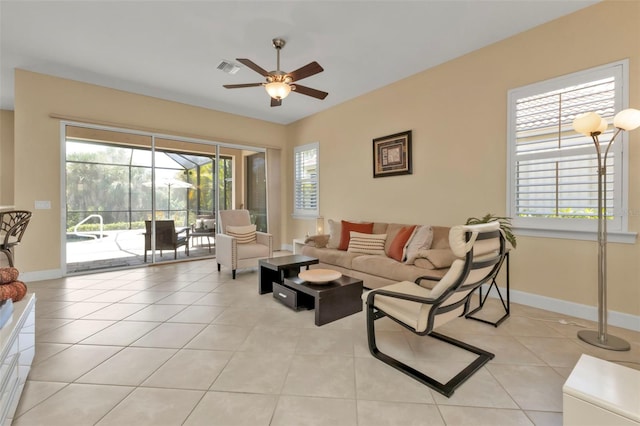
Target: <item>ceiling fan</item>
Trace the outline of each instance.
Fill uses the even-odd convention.
[[[278,38],[272,40],[273,45],[277,52],[277,70],[269,72],[248,59],[242,58],[236,60],[267,78],[265,83],[256,83],[225,85],[222,86],[229,89],[264,86],[271,99],[271,107],[280,106],[284,98],[292,91],[319,99],[325,99],[329,93],[293,83],[322,72],[323,68],[315,61],[308,64],[294,71],[287,73],[280,70],[280,51],[285,45],[285,40]]]

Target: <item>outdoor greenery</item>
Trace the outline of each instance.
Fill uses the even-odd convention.
[[[68,149],[66,166],[67,230],[71,233],[76,225],[92,214],[99,214],[103,218],[105,230],[144,229],[144,221],[152,218],[151,154],[149,150],[128,148],[104,145],[95,145],[100,149]],[[196,214],[213,214],[215,202],[213,167],[213,158],[207,162],[191,169],[185,169],[176,162],[174,168],[156,167],[156,219],[173,219],[181,227],[195,222]],[[220,159],[223,166],[218,168],[221,193],[225,196],[220,201],[222,205],[231,205],[231,190],[226,190],[231,173],[231,159]],[[78,231],[87,232],[100,230],[97,218],[93,218],[78,227]],[[135,155],[149,161],[133,161]],[[69,142],[77,147],[82,145],[76,142]],[[185,183],[189,183],[193,187],[185,187]]]
[[[511,221],[511,217],[505,217],[495,216],[489,213],[484,216],[480,218],[471,217],[467,219],[466,224],[468,225],[472,225],[491,222],[492,221],[498,221],[503,232],[505,238],[512,246],[515,250],[517,244],[515,235],[512,232]]]

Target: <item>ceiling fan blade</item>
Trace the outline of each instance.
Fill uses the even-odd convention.
[[[271,98],[271,107],[281,106],[282,102],[282,100],[273,98]]]
[[[295,92],[316,98],[321,99],[325,99],[328,94],[327,92],[322,91],[304,86],[299,85],[295,83]]]
[[[236,58],[236,60],[265,77],[267,77],[269,74],[266,70],[256,64],[252,61],[248,59],[242,58]]]
[[[246,84],[238,84],[224,85],[222,86],[229,89],[240,88],[253,87],[260,86],[264,83],[250,83]]]
[[[293,82],[298,81],[316,74],[321,72],[324,70],[318,63],[314,61],[288,74],[291,78]]]

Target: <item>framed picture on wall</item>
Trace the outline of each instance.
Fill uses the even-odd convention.
[[[412,166],[411,143],[412,133],[411,130],[373,139],[373,178],[408,174],[412,174]]]

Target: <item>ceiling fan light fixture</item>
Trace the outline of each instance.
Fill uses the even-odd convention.
[[[281,100],[287,97],[291,91],[291,86],[284,82],[279,82],[275,81],[277,82],[272,82],[265,84],[265,88],[270,97],[276,99]]]

